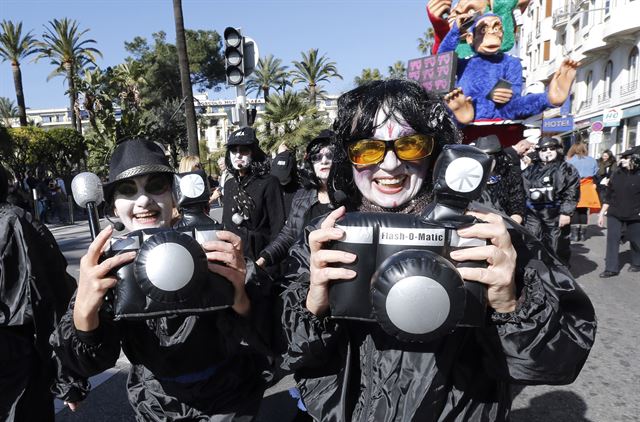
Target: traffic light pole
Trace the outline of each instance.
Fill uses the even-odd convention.
[[[245,84],[243,83],[236,86],[236,107],[238,111],[239,123],[240,127],[244,127],[248,125],[247,118],[246,95]]]

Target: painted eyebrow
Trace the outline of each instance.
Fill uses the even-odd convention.
[[[399,133],[399,136],[404,136],[408,134],[416,133],[416,131],[412,128],[410,126],[404,127],[406,126],[401,126],[401,129]]]

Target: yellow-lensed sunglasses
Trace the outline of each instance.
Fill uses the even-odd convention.
[[[414,134],[391,140],[364,139],[352,142],[347,147],[348,158],[354,165],[365,166],[377,164],[383,161],[387,151],[391,147],[399,159],[407,161],[419,160],[428,156],[432,153],[435,142],[433,135]]]

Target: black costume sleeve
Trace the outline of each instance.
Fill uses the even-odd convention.
[[[75,294],[68,310],[51,336],[50,341],[56,355],[64,367],[68,369],[71,373],[86,377],[90,377],[100,373],[114,366],[120,354],[120,334],[117,326],[106,313],[103,308],[99,313],[99,325],[95,330],[88,332],[77,330],[73,321],[73,312],[75,304]]]
[[[291,213],[287,219],[284,226],[277,236],[259,255],[264,258],[267,266],[273,265],[286,257],[289,249],[297,239],[299,228],[297,227],[298,219],[293,217],[300,211],[292,208]],[[300,197],[304,196],[305,192],[303,189],[297,191],[292,201],[292,204],[297,204],[301,202]]]
[[[525,246],[525,238],[530,235],[515,227],[509,232],[518,254],[516,265],[516,282],[518,303],[515,311],[507,314],[493,313],[491,317],[492,322],[487,328],[477,329],[477,340],[489,350],[484,359],[485,365],[490,373],[514,383],[529,384],[568,384],[575,380],[586,360],[594,342],[597,326],[595,312],[590,300],[565,267],[542,248],[539,243],[530,239],[529,247]]]
[[[220,312],[220,317],[226,320],[226,325],[231,328],[232,334],[236,337],[238,341],[244,341],[256,350],[266,355],[271,355],[271,346],[273,339],[272,325],[273,317],[273,284],[269,275],[254,263],[251,259],[245,258],[247,268],[247,272],[245,280],[245,289],[251,303],[251,309],[248,317],[244,317],[232,311],[228,312]]]
[[[333,358],[338,336],[339,326],[335,321],[325,317],[317,317],[306,308],[306,299],[309,288],[309,252],[307,240],[309,233],[305,233],[304,238],[297,241],[290,250],[291,264],[286,279],[286,290],[282,293],[284,311],[283,312],[282,321],[289,348],[284,358],[283,367],[290,370],[296,370],[304,368],[315,368],[322,367]]]
[[[611,200],[613,199],[614,195],[614,193],[617,189],[616,190],[617,170],[610,175],[609,181],[606,187],[606,189],[604,189],[603,201],[603,205],[606,204],[611,204]]]
[[[574,213],[579,200],[580,190],[580,178],[577,169],[569,163],[564,162],[559,166],[556,178],[556,186],[558,195],[558,199],[560,203],[560,213],[564,215],[570,216]]]

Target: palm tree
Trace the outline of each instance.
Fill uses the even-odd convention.
[[[418,50],[424,55],[431,55],[431,51],[434,44],[435,34],[433,28],[428,28],[425,32],[423,37],[417,38],[418,44]]]
[[[0,97],[0,118],[3,119],[4,125],[7,127],[11,127],[11,120],[14,118],[19,116],[19,112],[13,101],[8,98],[4,97]]]
[[[5,61],[10,61],[12,69],[17,102],[18,106],[18,115],[21,126],[27,126],[26,110],[20,65],[20,61],[30,55],[36,53],[37,42],[30,32],[22,36],[22,21],[15,26],[13,22],[3,20],[0,25],[2,32],[0,35],[0,57]]]
[[[354,82],[358,87],[368,82],[376,80],[381,80],[382,76],[380,72],[377,68],[373,69],[368,68],[361,70],[361,75],[354,78]]]
[[[50,63],[56,67],[46,80],[59,75],[65,75],[68,86],[68,93],[70,100],[70,110],[72,123],[78,132],[82,132],[81,120],[80,116],[76,116],[77,91],[75,85],[75,81],[82,69],[89,64],[95,65],[96,56],[102,57],[101,52],[95,48],[88,46],[97,42],[92,39],[81,39],[90,29],[80,31],[77,22],[66,18],[59,20],[55,19],[48,22],[49,27],[45,26],[45,31],[43,35],[43,41],[39,43],[37,59],[44,58],[50,58]]]
[[[299,94],[291,92],[287,92],[283,95],[273,95],[270,102],[265,107],[264,119],[276,125],[285,133],[289,133],[295,126],[297,121],[302,117],[307,115],[316,108],[305,102]]]
[[[276,129],[273,134],[269,133],[263,138],[261,146],[266,150],[270,150],[274,147],[276,143],[285,140],[293,141],[297,137],[292,135],[306,119],[317,120],[314,116],[318,111],[312,104],[305,100],[301,94],[289,91],[282,95],[274,95],[270,96],[270,101],[265,106],[265,112],[263,116],[264,121],[274,126]]]
[[[134,106],[140,109],[141,103],[140,91],[146,84],[146,80],[144,77],[144,70],[139,61],[128,60],[124,63],[118,64],[116,67],[112,68],[112,76],[114,80],[120,88],[119,97],[121,103],[125,103],[130,106]]]
[[[406,78],[407,69],[403,61],[398,61],[393,64],[393,65],[388,67],[389,78],[396,78],[394,79],[402,78]]]
[[[283,80],[286,80],[288,75],[286,71],[287,67],[282,65],[282,61],[270,54],[267,57],[259,59],[258,63],[253,73],[247,78],[247,91],[249,92],[256,91],[256,98],[262,93],[266,104],[269,100],[269,92],[272,88],[276,90],[283,86]]]
[[[305,83],[308,88],[310,102],[315,107],[316,101],[318,86],[319,82],[328,82],[330,78],[337,77],[335,78],[344,79],[337,71],[335,62],[331,62],[325,55],[318,57],[318,49],[310,49],[307,53],[301,52],[302,60],[293,62],[295,69],[291,71],[292,79],[292,84],[301,83]]]
[[[176,46],[179,64],[182,97],[184,101],[188,140],[188,154],[195,155],[199,153],[197,129],[192,87],[190,76],[190,71],[186,40],[182,8],[182,0],[173,0],[174,19],[176,30]]]

